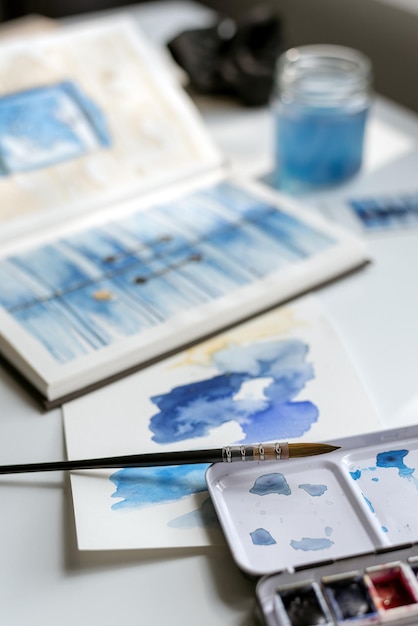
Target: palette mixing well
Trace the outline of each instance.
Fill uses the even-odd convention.
[[[232,554],[239,567],[251,576],[275,579],[270,594],[270,613],[275,618],[270,624],[288,626],[309,626],[313,624],[334,624],[346,621],[341,599],[347,595],[347,589],[364,604],[364,615],[356,617],[356,624],[385,623],[418,623],[418,544],[418,510],[418,427],[414,426],[358,436],[330,442],[340,446],[339,450],[326,455],[276,462],[214,464],[207,471],[208,488]],[[296,605],[309,605],[309,620],[290,616]],[[318,612],[318,621],[312,616]]]
[[[229,545],[237,564],[249,574],[259,576],[283,570],[375,551],[418,541],[418,468],[418,428],[410,427],[381,433],[374,433],[331,442],[341,446],[340,450],[321,456],[280,462],[215,464],[207,472],[208,488]]]

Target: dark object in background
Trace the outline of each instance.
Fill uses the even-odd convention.
[[[256,9],[241,20],[235,21],[229,18],[221,19],[212,27],[185,31],[174,38],[167,45],[175,61],[186,71],[195,90],[204,94],[220,94],[234,96],[247,106],[261,106],[268,102],[273,89],[275,65],[278,57],[283,50],[281,19],[266,9]]]

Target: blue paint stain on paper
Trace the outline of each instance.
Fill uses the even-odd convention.
[[[172,519],[166,524],[171,528],[184,529],[200,527],[204,528],[219,527],[218,519],[214,508],[210,498],[206,498],[203,502],[201,506],[197,509],[188,513]]]
[[[120,498],[120,501],[112,505],[112,509],[134,508],[176,501],[195,493],[207,492],[207,487],[205,479],[205,472],[208,466],[207,464],[197,464],[195,465],[187,465],[163,467],[137,468],[124,468],[111,475],[110,480],[116,485],[116,491],[112,494],[112,498]]]
[[[268,473],[257,478],[253,486],[249,491],[253,494],[262,496],[270,494],[289,495],[291,494],[291,490],[284,475],[281,473]]]
[[[304,537],[300,540],[291,540],[290,544],[292,548],[296,550],[311,551],[321,550],[328,549],[335,543],[328,538],[316,538]]]
[[[325,492],[327,490],[327,486],[323,484],[301,484],[300,483],[299,488],[305,491],[310,495],[316,497],[322,496]]]
[[[236,421],[250,440],[278,440],[300,435],[311,427],[318,417],[318,409],[314,404],[307,401],[301,403],[292,400],[313,376],[312,366],[305,361],[308,348],[303,342],[291,339],[278,342],[259,342],[245,347],[233,346],[212,355],[213,362],[224,372],[214,377],[177,387],[165,394],[150,398],[159,408],[161,412],[151,418],[149,427],[154,434],[153,439],[159,443],[173,443],[206,435],[214,428],[230,421]],[[164,475],[161,468],[152,470],[141,488],[139,477],[144,470],[127,468],[113,475],[112,479],[118,487],[114,495],[123,499],[111,508],[126,508],[176,500],[177,483],[162,481],[162,486],[157,483]],[[276,473],[259,477],[250,491],[255,494],[264,495],[271,493],[289,495],[291,490],[283,474]],[[264,383],[261,397],[239,395],[244,385],[260,379]],[[199,487],[188,490],[180,488],[178,497],[206,489],[203,470]],[[184,479],[191,470],[186,468],[178,473],[184,488]],[[326,490],[325,486],[312,486],[317,492]]]
[[[260,342],[245,346],[234,346],[218,351],[211,360],[220,373],[210,378],[175,387],[167,393],[150,398],[160,410],[151,418],[149,427],[153,434],[152,440],[162,445],[208,435],[212,430],[228,422],[234,421],[239,424],[244,434],[242,441],[248,443],[260,440],[277,440],[283,438],[300,437],[318,420],[319,411],[311,401],[296,401],[295,398],[314,376],[312,365],[306,362],[308,347],[304,342],[294,339],[284,341]],[[262,396],[249,398],[245,397],[240,399],[239,394],[245,384],[256,379],[265,381]]]
[[[263,546],[273,545],[276,544],[276,541],[270,533],[269,531],[263,528],[259,528],[249,533],[251,538],[254,545]]]

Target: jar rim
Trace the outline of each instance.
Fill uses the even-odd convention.
[[[369,90],[372,78],[372,65],[368,57],[358,50],[348,47],[330,44],[311,44],[288,49],[280,56],[277,66],[276,84],[282,94],[288,93],[298,94],[298,98],[303,99],[322,101],[322,98],[329,98],[331,93],[329,79],[333,80],[332,87],[332,100],[343,99],[352,94]]]
[[[370,59],[365,54],[358,50],[349,47],[331,44],[310,44],[301,46],[289,48],[279,57],[279,64],[283,71],[284,66],[294,66],[298,63],[305,63],[308,61],[328,61],[345,62],[355,64],[360,72],[367,77],[371,74],[372,66]]]

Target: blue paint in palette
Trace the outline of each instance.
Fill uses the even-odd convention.
[[[323,538],[304,537],[300,540],[292,540],[290,543],[291,547],[296,550],[311,551],[324,550],[329,548],[335,543],[327,537]]]
[[[262,546],[266,546],[275,545],[276,541],[270,533],[269,531],[263,528],[259,528],[250,533],[251,539],[254,545]]]
[[[418,530],[418,520],[415,513],[416,496],[413,492],[418,490],[418,480],[415,474],[415,467],[407,464],[406,460],[411,453],[407,447],[382,450],[375,455],[375,464],[371,465],[367,460],[364,467],[357,467],[349,472],[352,479],[358,482],[361,495],[369,510],[379,523],[383,533],[390,536],[394,541],[396,537],[404,536],[405,540],[409,540],[412,534]],[[410,483],[412,488],[401,486],[403,481]]]
[[[393,467],[397,468],[399,472],[399,476],[406,477],[410,477],[415,470],[415,468],[411,468],[405,465],[403,461],[404,457],[408,455],[409,451],[410,450],[402,449],[400,450],[395,450],[384,452],[378,453],[376,459],[376,463],[377,467],[389,468]]]
[[[319,485],[311,484],[301,484],[300,483],[299,488],[305,491],[310,495],[316,497],[322,496],[325,492],[327,490],[327,486],[323,484],[317,484]]]
[[[261,578],[257,586],[258,603],[267,626],[312,626],[317,623],[344,626],[355,623],[364,626],[372,624],[416,624],[418,619],[417,495],[413,478],[418,456],[418,427],[412,427],[414,443],[383,449],[391,437],[387,433],[348,438],[348,444],[338,441],[341,451],[322,459],[298,460],[283,464],[281,483],[288,485],[288,498],[277,497],[274,488],[275,473],[260,475],[260,464],[245,468],[222,468],[220,464],[212,466],[207,473],[209,489],[220,516],[220,520],[237,563],[247,572]],[[405,431],[393,430],[392,439],[398,444]],[[261,531],[259,543],[254,543],[253,530]],[[319,616],[314,606],[317,599],[323,610]],[[277,544],[269,543],[267,533],[272,536]],[[267,476],[271,481],[259,481]],[[367,510],[360,499],[367,503]],[[347,483],[348,473],[352,479]]]
[[[375,510],[370,500],[363,494],[363,498],[367,505],[371,513],[375,513]]]
[[[287,496],[291,494],[291,490],[285,477],[282,473],[277,472],[263,475],[257,478],[253,487],[249,491],[253,494],[261,496],[272,494],[284,495]]]
[[[272,494],[290,496],[292,491],[284,474],[277,472],[259,475],[255,480],[253,486],[249,489],[249,493],[259,496],[267,496]],[[325,537],[304,537],[300,540],[291,539],[290,545],[294,550],[313,551],[329,549],[335,543],[329,538],[333,531],[332,527],[326,526],[324,530]],[[269,540],[270,533],[267,529],[263,528],[249,533],[254,544],[259,545],[272,545],[277,543]],[[322,497],[328,488],[326,484],[308,484],[299,484],[298,487],[313,497]],[[256,533],[257,542],[254,535]]]

